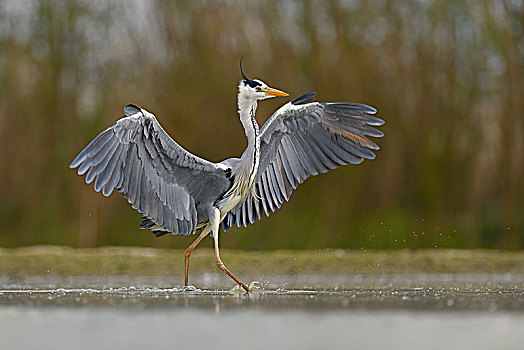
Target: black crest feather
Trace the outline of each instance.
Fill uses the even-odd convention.
[[[243,78],[245,83],[251,87],[255,87],[261,85],[261,84],[255,81],[248,79],[243,72],[242,65],[242,59],[244,58],[241,58],[240,62],[240,66],[241,74]]]
[[[249,80],[245,75],[243,72],[242,65],[243,56],[242,58],[241,56],[240,65],[241,74],[244,80],[249,81]]]

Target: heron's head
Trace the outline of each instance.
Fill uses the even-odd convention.
[[[241,73],[243,78],[239,85],[239,93],[245,97],[251,99],[261,100],[278,96],[289,96],[289,94],[285,92],[272,88],[262,81],[257,79],[251,80],[246,77],[242,70],[242,59],[240,65]]]

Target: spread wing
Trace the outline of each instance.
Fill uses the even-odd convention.
[[[134,208],[145,216],[142,227],[151,229],[157,236],[169,232],[182,235],[192,234],[197,224],[197,208],[195,204],[210,201],[214,196],[218,197],[228,189],[230,169],[224,165],[213,163],[193,155],[180,146],[166,133],[153,115],[145,110],[133,105],[127,105],[124,110],[126,117],[122,118],[102,132],[86,146],[72,162],[70,168],[78,168],[78,175],[85,175],[88,184],[94,181],[94,187],[97,192],[101,190],[105,196],[109,196],[115,189],[123,194]]]
[[[251,195],[230,211],[221,224],[225,230],[234,225],[245,226],[261,218],[263,212],[267,216],[280,207],[284,200],[288,201],[293,190],[308,177],[322,173],[346,164],[359,164],[365,159],[374,159],[375,155],[372,150],[379,150],[378,146],[366,136],[380,137],[384,134],[372,126],[381,126],[384,121],[371,115],[377,113],[374,108],[363,104],[340,102],[317,102],[313,100],[316,93],[312,92],[303,95],[288,103],[275,112],[266,122],[261,129],[261,137],[259,170],[255,185],[255,196]]]

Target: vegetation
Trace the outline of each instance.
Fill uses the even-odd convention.
[[[100,131],[121,116],[124,104],[135,103],[155,113],[166,130],[186,149],[213,161],[240,155],[246,143],[236,112],[236,86],[240,78],[238,63],[243,55],[246,74],[295,95],[316,89],[320,100],[365,102],[377,107],[385,123],[377,159],[308,179],[279,211],[246,229],[233,229],[220,237],[223,247],[259,250],[272,249],[367,248],[390,249],[447,247],[523,249],[524,243],[524,7],[520,1],[336,1],[157,1],[111,2],[34,0],[26,2],[6,1],[0,8],[0,246],[7,247],[48,244],[82,247],[120,245],[180,248],[189,245],[192,237],[154,239],[148,232],[138,230],[139,216],[118,193],[106,200],[66,167],[76,154]],[[261,124],[285,99],[261,103],[257,117]]]

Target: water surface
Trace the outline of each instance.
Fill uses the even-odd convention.
[[[320,349],[374,349],[378,348],[405,349],[469,348],[476,349],[520,349],[524,341],[524,277],[520,275],[418,275],[269,276],[260,284],[261,289],[249,294],[231,290],[231,283],[219,275],[208,274],[194,277],[194,284],[200,286],[186,290],[163,277],[129,277],[124,276],[4,278],[0,279],[0,319],[1,349],[48,349],[143,349],[202,348],[231,349],[242,348],[259,349],[282,348]]]

